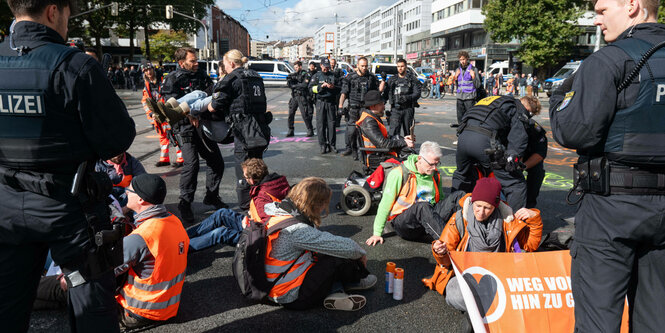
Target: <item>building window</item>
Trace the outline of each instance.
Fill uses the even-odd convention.
[[[485,33],[484,31],[480,31],[472,34],[472,46],[476,46],[483,45],[485,41]]]
[[[452,40],[452,49],[458,49],[462,47],[462,37],[460,36],[454,36]]]
[[[471,8],[482,8],[483,2],[482,0],[470,0],[471,4]]]

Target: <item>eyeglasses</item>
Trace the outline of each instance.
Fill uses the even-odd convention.
[[[431,163],[426,159],[422,156],[420,157],[431,167],[437,167],[440,163],[441,162]]]

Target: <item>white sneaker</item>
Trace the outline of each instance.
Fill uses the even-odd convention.
[[[456,140],[451,144],[456,145],[458,144],[458,140]]]
[[[324,300],[324,308],[331,310],[352,311],[356,311],[364,307],[366,303],[366,298],[361,295],[351,295],[344,293],[334,293],[327,296]]]
[[[377,278],[374,274],[369,274],[369,275],[362,279],[358,282],[344,285],[344,287],[345,291],[349,291],[364,290],[372,288],[376,283],[377,282]]]

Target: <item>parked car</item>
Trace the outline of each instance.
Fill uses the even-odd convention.
[[[286,77],[295,70],[288,64],[283,61],[279,61],[257,60],[259,61],[250,60],[247,65],[249,69],[251,69],[259,73],[259,74],[263,79],[265,85],[269,85],[286,86],[287,84]]]
[[[549,98],[552,94],[552,92],[558,88],[562,84],[565,79],[569,77],[577,71],[582,62],[583,61],[574,61],[564,65],[560,70],[555,73],[553,77],[546,79],[543,83],[543,89],[546,93]]]

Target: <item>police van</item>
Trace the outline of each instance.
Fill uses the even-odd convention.
[[[513,76],[511,72],[510,74],[509,67],[509,63],[506,59],[505,61],[497,62],[490,65],[487,71],[486,78],[488,74],[489,75],[496,76],[494,75],[500,74],[503,78],[503,86],[505,86],[508,80]]]
[[[370,71],[376,75],[379,80],[382,80],[381,73],[385,72],[387,78],[397,74],[397,65],[392,63],[372,63],[371,66]],[[407,70],[412,73],[415,74],[419,81],[423,84],[427,79],[424,75],[419,75],[411,65],[407,65]]]
[[[250,60],[247,64],[247,68],[256,71],[263,79],[264,85],[283,86],[287,86],[287,75],[295,71],[289,64],[282,61],[260,60]]]
[[[582,62],[583,61],[574,61],[566,64],[550,78],[546,79],[543,83],[543,88],[549,98],[551,96],[553,91],[557,89],[563,82],[567,78],[569,77],[577,71]]]
[[[339,68],[341,68],[346,76],[347,75],[353,71],[353,67],[348,63],[346,62],[341,61],[337,62]],[[318,71],[320,68],[320,59],[313,59],[308,61],[307,66],[312,63],[314,63]],[[303,68],[307,70],[309,68],[307,67]]]

